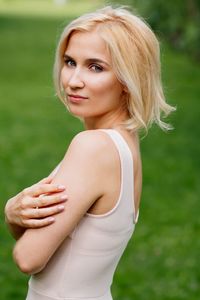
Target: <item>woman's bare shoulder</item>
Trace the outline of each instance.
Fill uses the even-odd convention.
[[[109,151],[110,147],[110,144],[106,134],[99,130],[86,130],[77,134],[72,140],[67,151],[69,154],[72,153],[75,155],[85,155],[85,159],[87,159],[91,160],[92,157],[96,159],[103,159],[105,156],[105,151]]]
[[[82,131],[75,135],[75,136],[72,141],[70,145],[75,143],[79,144],[79,143],[83,146],[90,148],[95,149],[95,147],[97,142],[99,147],[99,145],[105,146],[106,139],[104,135],[101,130],[84,130],[86,131]]]

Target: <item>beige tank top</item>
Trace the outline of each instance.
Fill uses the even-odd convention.
[[[125,140],[118,131],[110,129],[103,129],[110,137],[113,141],[118,151],[121,164],[121,181],[120,194],[115,206],[108,213],[97,215],[86,213],[74,230],[65,240],[50,260],[44,270],[30,278],[27,300],[85,300],[112,300],[110,289],[116,267],[133,233],[137,219],[135,212],[133,194],[133,161],[132,154]]]

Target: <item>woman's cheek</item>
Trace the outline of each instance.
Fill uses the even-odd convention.
[[[62,68],[60,76],[62,86],[63,85],[64,87],[66,80],[65,72],[64,68]]]
[[[60,79],[61,77],[61,82],[64,88],[66,88],[68,85],[69,79],[71,75],[71,73],[68,69],[67,70],[64,66],[61,71],[61,75]]]
[[[99,93],[103,93],[108,90],[112,87],[112,78],[111,80],[110,76],[105,76],[105,75],[103,76],[91,77],[89,81],[88,82],[88,87],[89,85],[92,91]]]

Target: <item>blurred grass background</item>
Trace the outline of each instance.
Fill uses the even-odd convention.
[[[141,141],[141,148],[143,160],[143,190],[139,221],[134,235],[121,261],[116,273],[112,290],[114,300],[130,300],[134,299],[149,300],[198,300],[200,296],[200,276],[199,263],[200,243],[199,239],[200,227],[199,211],[200,207],[199,197],[200,193],[199,180],[200,161],[199,157],[200,149],[199,139],[200,135],[199,117],[200,107],[199,99],[200,87],[199,83],[200,75],[199,64],[186,55],[172,50],[163,40],[162,52],[163,80],[167,99],[172,104],[177,106],[177,111],[170,119],[176,130],[166,134],[156,128],[151,129],[148,136]],[[55,98],[52,82],[52,68],[56,43],[63,26],[73,17],[99,6],[104,1],[70,1],[64,6],[55,6],[52,1],[34,1],[0,0],[0,52],[1,56],[0,89],[0,190],[1,194],[0,211],[0,300],[16,300],[25,299],[27,284],[27,277],[19,272],[13,263],[11,255],[13,242],[4,224],[3,208],[7,199],[48,174],[62,158],[70,141],[75,134],[83,129],[82,124],[67,113],[65,107]]]

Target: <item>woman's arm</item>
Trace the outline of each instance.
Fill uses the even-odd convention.
[[[64,209],[62,203],[65,199],[60,199],[60,192],[64,192],[65,187],[59,186],[51,183],[56,172],[59,166],[58,165],[48,177],[43,179],[37,183],[30,187],[25,189],[21,192],[7,201],[5,208],[5,221],[7,225],[10,232],[16,240],[25,232],[26,228],[37,228],[49,225],[54,221],[53,215],[60,212]],[[35,209],[36,205],[36,201],[40,200],[37,206],[43,206],[43,209],[40,210],[40,216]],[[51,194],[51,196],[47,196],[39,199],[38,198],[45,194],[47,195]],[[47,206],[51,205],[51,207]]]
[[[49,226],[37,229],[28,229],[17,242],[13,252],[14,258],[21,271],[30,274],[36,273],[43,269],[53,254],[63,241],[70,233],[95,201],[104,194],[104,181],[107,165],[107,161],[105,153],[107,149],[105,140],[99,132],[89,131],[84,131],[77,135],[72,142],[55,177],[52,182],[55,184],[63,184],[68,187],[68,200],[65,205],[64,213],[56,215],[56,222],[55,222]]]

